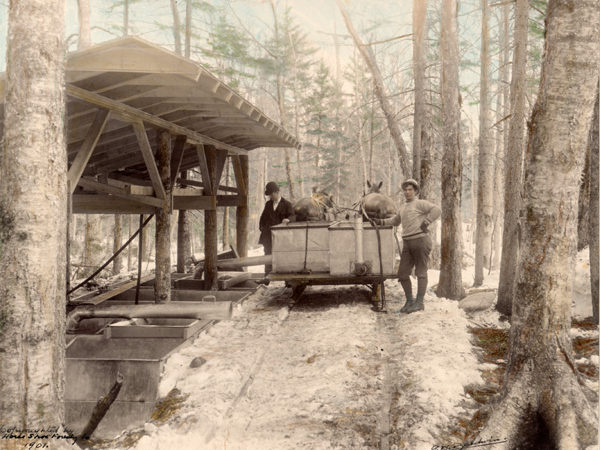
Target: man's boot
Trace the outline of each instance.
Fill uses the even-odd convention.
[[[415,301],[413,297],[412,296],[412,287],[410,279],[401,279],[403,280],[399,280],[403,288],[405,294],[406,300],[406,302],[402,308],[401,307],[400,313],[405,313],[407,308]]]
[[[400,310],[400,313],[406,313],[408,308],[410,308],[412,304],[414,304],[415,301],[416,300],[411,297],[407,297],[406,301],[404,305]]]
[[[424,306],[423,297],[418,295],[416,299],[411,303],[407,306],[404,312],[408,314],[415,312],[424,310]]]

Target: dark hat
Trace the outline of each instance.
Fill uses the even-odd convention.
[[[416,191],[418,191],[420,190],[419,185],[417,181],[413,179],[407,179],[401,184],[402,189],[405,189],[407,185],[412,185]]]
[[[276,182],[271,181],[269,182],[268,182],[265,188],[265,194],[266,196],[270,195],[275,192],[279,192],[279,187]]]

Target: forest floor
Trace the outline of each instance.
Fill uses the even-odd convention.
[[[405,299],[396,280],[388,280],[386,284],[387,314],[372,311],[369,290],[363,287],[309,287],[299,301],[292,303],[290,290],[278,282],[261,288],[236,309],[232,320],[219,322],[167,361],[160,385],[161,400],[152,419],[143,428],[127,431],[101,448],[169,449],[174,448],[214,449],[379,448],[406,449],[430,449],[434,446],[462,443],[472,437],[485,418],[484,407],[497,394],[506,362],[509,323],[502,320],[492,307],[480,312],[468,313],[459,308],[459,302],[436,297],[430,289],[425,300],[425,311],[409,314],[397,314]],[[585,292],[585,261],[580,257],[575,282],[574,314],[579,318],[572,331],[578,366],[589,386],[598,392],[598,327],[580,320],[591,310],[589,294]],[[491,272],[486,281],[490,290],[497,285],[497,273]],[[437,284],[438,272],[430,271],[430,286]],[[465,286],[472,278],[472,269],[464,272]],[[203,364],[195,368],[189,367],[193,359]]]

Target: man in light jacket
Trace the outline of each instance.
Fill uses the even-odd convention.
[[[432,241],[428,231],[429,225],[441,216],[441,208],[425,200],[418,198],[419,188],[418,182],[412,178],[401,183],[406,202],[401,208],[397,215],[388,219],[374,219],[375,223],[382,225],[390,225],[397,226],[402,224],[402,232],[403,246],[398,273],[398,277],[406,296],[406,303],[399,312],[408,313],[424,310],[424,297],[427,287],[427,273],[430,253],[432,248]],[[412,295],[412,287],[410,276],[413,266],[418,280],[416,300]]]

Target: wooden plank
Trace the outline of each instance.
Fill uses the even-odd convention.
[[[214,193],[213,192],[209,169],[208,168],[206,156],[206,151],[203,145],[200,144],[196,146],[197,157],[198,155],[199,167],[201,172],[202,180],[206,194],[210,195]]]
[[[88,294],[75,298],[68,303],[75,304],[79,303],[92,304],[96,305],[116,296],[136,286],[138,280],[136,279],[124,283],[115,288],[108,291],[99,295],[89,298]],[[141,284],[152,280],[156,277],[153,273],[142,277],[141,280]]]
[[[122,198],[156,207],[161,207],[164,203],[163,201],[154,197],[143,195],[132,195],[128,192],[118,187],[107,184],[101,183],[83,176],[79,181],[79,185],[87,189],[90,189],[101,193],[110,194]]]
[[[204,185],[202,182],[195,180],[191,180],[178,178],[177,181],[180,184],[184,186],[189,185],[189,186],[204,187]],[[237,187],[228,186],[220,185],[217,189],[226,192],[238,193],[239,192]]]
[[[141,186],[151,186],[151,181],[144,179],[138,178],[131,176],[118,172],[113,172],[109,174],[109,178],[111,178],[122,181],[129,184]]]
[[[132,123],[135,132],[137,136],[141,152],[153,186],[157,197],[166,200],[167,196],[152,152],[148,139],[145,128],[142,122]]]
[[[132,107],[121,102],[113,100],[104,96],[90,92],[72,85],[67,85],[66,90],[68,95],[110,110],[116,111],[122,116],[135,122],[140,120],[169,131],[175,135],[185,135],[192,143],[199,144],[211,144],[218,148],[229,151],[234,154],[247,154],[247,150],[229,145],[189,129],[179,126],[153,115]]]
[[[173,189],[173,195],[176,196],[203,196],[204,194],[203,189],[191,188],[179,188],[177,187]]]
[[[205,195],[201,196],[173,196],[173,209],[178,210],[215,210],[217,206],[216,200],[216,196],[210,196]]]
[[[68,172],[68,179],[70,186],[70,193],[73,193],[94,149],[103,130],[110,116],[110,111],[105,109],[101,109],[97,113],[87,133],[86,137],[73,162]]]
[[[239,206],[240,202],[240,197],[237,195],[218,195],[216,196],[217,202],[217,206],[220,207],[228,207]]]
[[[233,275],[227,274],[221,274],[218,279],[219,290],[226,290],[232,287],[251,279],[251,273],[247,272],[239,272]]]
[[[171,167],[171,188],[175,187],[177,176],[179,173],[185,150],[185,145],[187,141],[187,137],[181,135],[176,137],[172,152]]]
[[[153,214],[157,208],[146,204],[105,194],[88,195],[82,194],[73,194],[72,198],[73,208],[72,212],[78,214]]]

